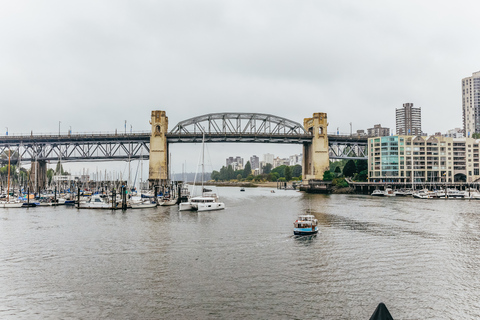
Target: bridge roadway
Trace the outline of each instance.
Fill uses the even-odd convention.
[[[123,133],[60,134],[34,134],[22,136],[4,136],[0,138],[0,161],[5,162],[8,149],[12,152],[12,161],[16,161],[20,154],[21,161],[32,162],[36,160],[55,161],[59,159],[72,162],[133,160],[138,159],[149,159],[149,149],[151,131],[145,132]],[[205,133],[205,142],[210,143],[269,143],[292,144],[302,144],[311,142],[311,134],[263,133],[255,133]],[[330,159],[366,159],[367,137],[338,135],[328,135],[329,145]],[[203,138],[203,133],[166,133],[168,144],[175,143],[200,143]]]

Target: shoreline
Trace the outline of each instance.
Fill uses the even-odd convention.
[[[258,187],[265,188],[277,188],[277,182],[262,182],[258,183],[250,182],[233,182],[229,181],[227,182],[223,181],[225,182],[204,182],[203,186],[207,186],[228,187],[239,187],[254,188]],[[198,183],[197,183],[196,185],[202,185]],[[188,182],[190,183],[188,184],[194,184],[192,183]]]

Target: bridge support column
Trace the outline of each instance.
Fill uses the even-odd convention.
[[[42,160],[38,160],[40,161],[33,162],[31,163],[30,178],[30,185],[29,183],[30,190],[34,190],[34,193],[38,193],[40,190],[44,190],[46,188],[47,178],[47,166],[46,161]]]
[[[152,111],[150,124],[151,124],[150,148],[149,167],[149,183],[150,187],[157,185],[166,185],[168,182],[168,147],[166,135],[168,131],[168,118],[165,111]]]
[[[314,113],[312,118],[304,118],[304,128],[312,134],[312,143],[305,143],[303,147],[303,159],[302,174],[303,180],[309,180],[313,179],[322,181],[324,172],[329,169],[329,151],[327,129],[328,126],[326,113]]]

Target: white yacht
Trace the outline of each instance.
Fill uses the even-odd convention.
[[[190,198],[187,202],[181,202],[179,205],[179,210],[182,211],[192,210],[201,211],[205,211],[220,210],[225,209],[225,204],[222,202],[220,202],[217,194],[211,192],[211,190],[204,188],[202,179],[201,191],[202,189],[202,195]],[[202,174],[204,171],[204,135],[202,141]],[[195,183],[193,187],[195,189]]]
[[[85,203],[81,203],[80,207],[82,208],[101,209],[115,209],[116,205],[112,207],[112,203],[109,203],[108,198],[106,197],[101,197],[101,196],[97,194],[90,197]]]
[[[5,201],[0,201],[0,208],[19,208],[23,206],[23,202],[22,202],[18,200],[9,200]]]

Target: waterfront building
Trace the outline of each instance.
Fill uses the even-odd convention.
[[[469,138],[474,133],[480,133],[480,71],[477,72],[473,73],[471,77],[467,77],[462,80],[462,100],[463,122],[464,135]]]
[[[368,159],[369,181],[374,182],[393,182],[416,183],[441,182],[473,182],[480,178],[479,142],[472,138],[455,138],[434,136],[428,137],[399,135],[387,137],[368,138]]]
[[[421,107],[415,108],[413,107],[413,103],[405,103],[402,108],[396,109],[396,135],[413,135],[417,136],[422,135],[421,124]]]
[[[250,163],[252,170],[255,170],[260,168],[260,166],[259,157],[255,155],[254,154],[251,158],[250,156]]]
[[[385,136],[389,136],[390,134],[390,128],[382,127],[381,124],[377,124],[372,128],[367,129],[367,135],[373,137]]]

